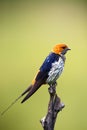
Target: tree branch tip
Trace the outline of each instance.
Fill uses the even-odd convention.
[[[50,97],[50,99],[48,104],[48,108],[47,115],[43,117],[40,121],[41,124],[44,130],[54,130],[55,123],[56,121],[57,115],[61,110],[62,112],[62,110],[65,106],[66,105],[62,102],[61,101],[60,97],[57,95],[56,90],[57,83],[55,82],[54,84],[50,84],[50,88],[49,86],[48,90]]]
[[[46,117],[45,115],[40,121],[40,122],[42,125],[44,129],[44,124]]]
[[[59,107],[61,112],[62,110],[65,106],[65,104],[64,103],[60,103],[60,106]]]

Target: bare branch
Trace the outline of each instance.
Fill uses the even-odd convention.
[[[52,83],[48,89],[50,96],[50,100],[48,106],[48,110],[47,115],[40,120],[40,124],[41,123],[44,130],[54,130],[54,128],[56,120],[58,113],[66,106],[62,103],[61,102],[61,101],[59,97],[57,96],[56,91],[56,87],[57,83],[53,84]]]

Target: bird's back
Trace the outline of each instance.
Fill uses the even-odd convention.
[[[40,71],[45,71],[49,72],[52,66],[52,62],[53,63],[56,61],[58,61],[60,56],[56,54],[51,52],[47,57],[40,68]]]

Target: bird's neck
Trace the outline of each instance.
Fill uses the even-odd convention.
[[[66,57],[62,54],[60,54],[60,56],[63,60],[65,63]]]

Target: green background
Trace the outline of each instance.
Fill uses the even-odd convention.
[[[67,58],[64,71],[59,80],[58,81],[57,94],[61,97],[61,101],[65,103],[65,107],[62,112],[59,113],[55,126],[55,130],[87,130],[87,35],[87,5],[86,1],[75,0],[69,1],[47,0],[41,1],[13,1],[9,0],[5,1],[0,1],[0,113],[16,98],[24,91],[31,82],[45,58],[49,53],[54,45],[58,43],[66,43],[72,50],[68,52],[66,56]],[[20,103],[22,99],[15,104],[6,114],[0,117],[0,130],[42,130],[42,127],[39,121],[45,114],[46,116],[48,102],[49,100],[48,87],[49,86],[45,85],[36,92],[28,101],[21,105]]]

